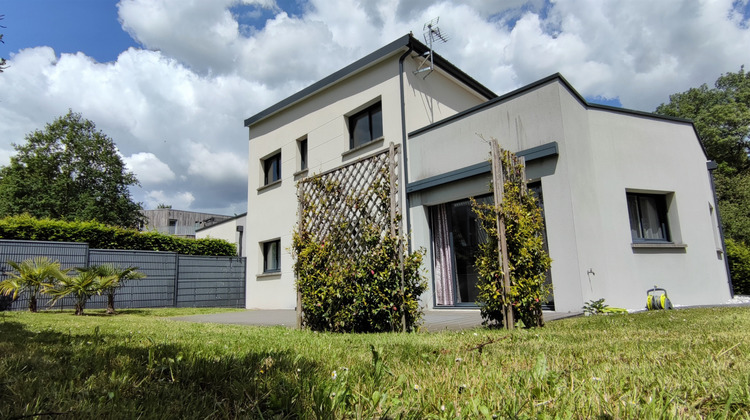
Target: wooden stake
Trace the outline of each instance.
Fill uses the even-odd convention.
[[[503,275],[503,289],[501,294],[503,301],[503,318],[505,328],[510,330],[514,328],[514,319],[512,307],[509,303],[508,294],[510,290],[510,278],[507,247],[504,221],[502,215],[502,205],[504,198],[504,177],[501,152],[497,140],[492,140],[492,169],[494,198],[497,216],[496,218],[498,242],[499,244],[498,257],[501,263]]]

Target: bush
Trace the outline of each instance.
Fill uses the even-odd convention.
[[[98,249],[143,250],[174,252],[185,255],[228,256],[236,256],[236,245],[220,239],[198,239],[180,238],[155,232],[140,232],[136,230],[110,226],[95,222],[65,221],[49,219],[37,219],[27,215],[10,216],[0,219],[0,239],[69,242],[87,242],[91,248]]]
[[[746,295],[750,295],[750,247],[743,242],[737,241],[727,238],[725,243],[734,292],[735,294]]]
[[[426,283],[420,275],[422,251],[404,255],[404,297],[401,296],[401,271],[399,265],[399,239],[388,236],[383,237],[373,228],[366,235],[367,251],[359,259],[349,260],[338,258],[336,243],[318,243],[312,240],[309,234],[294,234],[294,249],[297,257],[295,267],[304,310],[304,324],[315,331],[352,332],[378,332],[397,331],[401,329],[402,313],[406,319],[406,329],[411,332],[417,326],[422,314],[418,298],[426,290]]]

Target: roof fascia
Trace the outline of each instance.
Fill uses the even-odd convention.
[[[586,108],[632,115],[662,120],[692,124],[692,120],[634,110],[590,103],[576,90],[572,86],[560,73],[556,73],[549,76],[483,103],[447,118],[416,130],[409,133],[409,137],[416,136],[432,130],[450,122],[463,118],[474,113],[501,103],[509,101],[530,91],[553,82],[558,81]]]
[[[414,38],[410,33],[362,58],[300,91],[245,120],[243,126],[248,127],[261,121],[348,77],[373,65],[393,55],[410,47],[418,54],[425,54],[429,52],[429,48]],[[437,67],[479,94],[488,99],[497,98],[496,94],[438,54],[433,54],[433,61]]]

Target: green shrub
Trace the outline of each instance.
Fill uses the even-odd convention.
[[[37,219],[28,215],[7,216],[0,220],[0,239],[70,242],[87,242],[92,249],[146,250],[175,252],[186,255],[229,256],[236,256],[236,245],[223,240],[206,238],[202,239],[181,238],[155,232],[140,232],[136,230],[110,226],[95,222],[65,221],[49,219]]]
[[[542,326],[542,313],[541,304],[548,296],[549,290],[545,283],[545,273],[549,269],[551,261],[544,249],[543,236],[544,223],[542,213],[534,197],[524,187],[525,182],[518,168],[505,175],[504,200],[501,207],[500,214],[504,221],[505,226],[511,284],[505,301],[502,294],[504,288],[502,267],[499,260],[497,232],[497,207],[491,203],[480,204],[472,199],[473,210],[486,233],[487,241],[479,245],[479,250],[475,263],[479,276],[477,285],[478,291],[477,301],[486,326],[503,326],[503,307],[507,304],[512,305],[515,320],[525,327]],[[511,158],[509,154],[503,154],[503,165],[508,167]]]
[[[336,243],[316,243],[309,234],[294,234],[294,249],[297,257],[295,267],[304,310],[304,324],[315,331],[354,332],[383,332],[401,330],[402,315],[405,315],[407,331],[413,331],[422,315],[418,297],[426,290],[426,283],[420,275],[422,252],[404,254],[404,297],[400,293],[401,275],[399,264],[399,240],[387,235],[383,237],[372,228],[367,235],[367,251],[357,260],[340,258]]]
[[[294,266],[298,289],[301,294],[304,325],[316,331],[355,332],[380,332],[401,330],[403,318],[406,331],[412,331],[417,325],[422,315],[418,297],[426,290],[426,283],[420,272],[423,251],[408,253],[404,248],[405,239],[390,233],[390,183],[387,171],[378,171],[368,189],[344,188],[339,180],[318,176],[304,180],[299,189],[302,223],[295,231],[293,241]]]
[[[725,243],[732,281],[733,288],[735,294],[750,295],[750,247],[743,242],[737,241],[727,238]]]

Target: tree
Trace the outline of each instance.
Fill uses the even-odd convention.
[[[19,263],[12,261],[7,262],[17,273],[9,273],[10,277],[0,283],[0,293],[7,296],[12,294],[13,300],[17,299],[20,293],[27,292],[29,296],[29,311],[33,312],[37,312],[37,298],[42,289],[52,285],[56,281],[65,278],[68,270],[61,270],[59,261],[52,261],[45,257],[38,257],[25,260],[19,264]]]
[[[78,274],[72,277],[67,276],[63,276],[58,279],[56,283],[47,285],[43,292],[53,297],[51,303],[53,305],[65,296],[73,295],[75,299],[75,315],[83,315],[86,304],[90,297],[96,294],[100,294],[102,290],[101,284],[109,279],[100,277],[96,270],[92,270],[77,268]]]
[[[146,275],[138,271],[138,267],[130,267],[124,268],[109,264],[106,264],[92,267],[102,280],[100,284],[102,292],[107,294],[108,301],[107,306],[107,314],[115,314],[114,304],[116,291],[125,284],[129,280],[141,279],[146,277]]]
[[[94,123],[83,118],[80,114],[69,111],[67,115],[58,118],[42,131],[36,131],[26,136],[26,143],[22,145],[13,144],[17,154],[11,157],[11,165],[0,168],[0,217],[25,213],[40,218],[86,221],[94,220],[107,224],[134,228],[141,219],[141,205],[132,200],[128,188],[139,184],[134,174],[126,170],[125,166],[113,141],[95,127]]]

